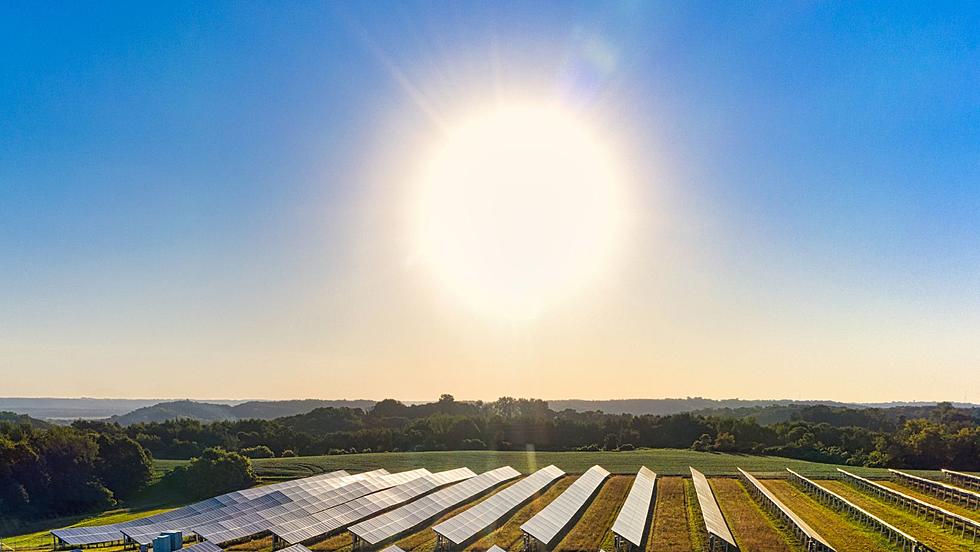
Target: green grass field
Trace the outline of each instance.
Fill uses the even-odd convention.
[[[254,460],[255,469],[261,477],[269,479],[295,478],[340,469],[359,471],[382,468],[393,472],[416,468],[426,468],[434,471],[466,466],[478,472],[508,465],[526,474],[552,463],[569,473],[581,473],[597,463],[613,473],[633,474],[643,465],[664,476],[676,475],[689,476],[689,467],[693,466],[709,476],[737,476],[737,466],[761,476],[784,476],[786,467],[811,477],[823,477],[836,476],[837,465],[816,463],[779,457],[700,452],[683,449],[645,449],[626,452],[553,452],[485,451],[378,453],[267,459]],[[864,476],[883,478],[890,477],[886,469],[846,467],[850,471]],[[929,477],[939,477],[939,471],[913,471]]]

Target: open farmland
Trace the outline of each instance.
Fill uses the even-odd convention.
[[[916,513],[903,510],[892,504],[885,503],[845,482],[834,480],[817,482],[821,485],[837,493],[873,514],[892,524],[933,549],[945,552],[964,551],[976,551],[975,544],[963,539],[947,530],[942,529],[939,525],[927,521]]]
[[[677,477],[658,477],[656,499],[653,512],[654,519],[650,529],[646,544],[647,552],[692,552],[684,479]]]
[[[792,552],[782,533],[774,526],[772,521],[746,491],[739,480],[727,478],[718,478],[710,481],[712,490],[739,546],[743,549],[764,552]]]
[[[612,476],[606,481],[582,516],[558,545],[558,549],[570,552],[589,552],[601,549],[613,550],[613,536],[611,528],[617,515],[625,500],[633,481],[634,477],[626,476]]]
[[[484,552],[495,544],[505,550],[516,552],[522,547],[520,526],[551,502],[574,482],[576,476],[565,476],[558,480],[543,493],[508,517],[502,525],[469,545],[465,550],[473,552]]]
[[[700,452],[684,449],[644,449],[635,451],[613,452],[470,451],[435,452],[372,453],[284,458],[260,459],[254,461],[255,470],[261,477],[272,480],[301,477],[341,469],[356,471],[384,468],[392,472],[418,468],[440,471],[465,465],[478,473],[508,464],[523,473],[530,473],[551,463],[570,473],[581,473],[597,463],[614,474],[634,474],[642,466],[646,466],[661,475],[689,475],[688,466],[695,466],[707,476],[736,475],[738,466],[760,477],[775,476],[784,477],[786,467],[805,475],[816,478],[835,476],[837,467],[844,467],[859,475],[875,478],[890,478],[889,471],[877,468],[858,468],[769,456]],[[928,477],[939,477],[941,472],[921,470],[910,472]]]
[[[839,552],[876,552],[890,547],[887,540],[856,522],[851,521],[844,515],[819,503],[789,481],[769,479],[761,481],[764,485],[830,543]]]

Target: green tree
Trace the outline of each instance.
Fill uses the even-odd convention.
[[[105,486],[118,498],[127,498],[145,487],[150,481],[152,477],[152,459],[145,449],[136,441],[124,435],[103,434],[98,437],[98,457],[96,461],[96,473]]]
[[[175,468],[166,477],[190,495],[195,496],[213,496],[248,487],[256,483],[257,479],[252,467],[250,459],[236,452],[231,452],[218,448],[209,448],[204,451],[200,457],[193,458],[188,465]]]

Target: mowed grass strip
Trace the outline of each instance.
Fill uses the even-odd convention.
[[[685,508],[687,512],[688,528],[692,549],[696,552],[707,552],[706,528],[700,508],[695,487],[692,479],[684,479]]]
[[[658,477],[657,484],[656,499],[652,515],[653,519],[645,548],[647,552],[692,552],[690,528],[688,520],[688,510],[685,495],[685,487],[684,480],[679,477]]]
[[[833,546],[839,552],[876,552],[892,548],[885,538],[857,522],[851,520],[842,513],[822,505],[793,484],[786,480],[761,480],[764,485]]]
[[[466,548],[467,551],[476,552],[484,552],[494,545],[509,551],[518,552],[522,547],[520,526],[541,510],[571,485],[578,476],[565,476],[557,481],[543,493],[521,508],[499,527],[481,538]]]
[[[878,481],[883,485],[928,503],[976,521],[980,522],[980,512],[976,511],[953,502],[944,500],[938,497],[905,485],[895,481]]]
[[[476,505],[520,480],[516,479],[508,482],[500,486],[493,491],[468,503],[461,505],[454,509],[444,514],[434,521],[430,523],[425,527],[396,541],[395,544],[407,552],[434,552],[437,539],[436,533],[432,529],[432,527]]]
[[[612,550],[613,538],[611,528],[618,513],[635,478],[631,476],[611,476],[600,489],[592,502],[574,525],[557,545],[555,550],[570,552],[594,552],[601,549]]]
[[[931,548],[945,552],[964,551],[977,551],[976,544],[962,538],[924,519],[913,512],[908,512],[894,505],[881,501],[845,482],[837,480],[824,480],[817,483],[837,493],[922,542]]]
[[[714,478],[709,481],[724,516],[730,527],[740,549],[764,552],[790,552],[795,549],[790,546],[782,532],[777,529],[772,520],[749,494],[739,480],[730,478]]]
[[[349,532],[343,531],[327,538],[314,544],[309,546],[310,550],[317,551],[344,552],[349,552],[352,548],[352,538]]]
[[[248,552],[271,551],[274,542],[271,535],[259,539],[255,539],[235,544],[224,549],[231,552]]]

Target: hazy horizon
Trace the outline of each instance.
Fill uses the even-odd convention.
[[[372,3],[14,4],[0,6],[0,346],[2,394],[26,396],[347,396],[570,397],[680,396],[823,399],[845,402],[937,401],[980,402],[980,33],[980,5],[820,3]]]

